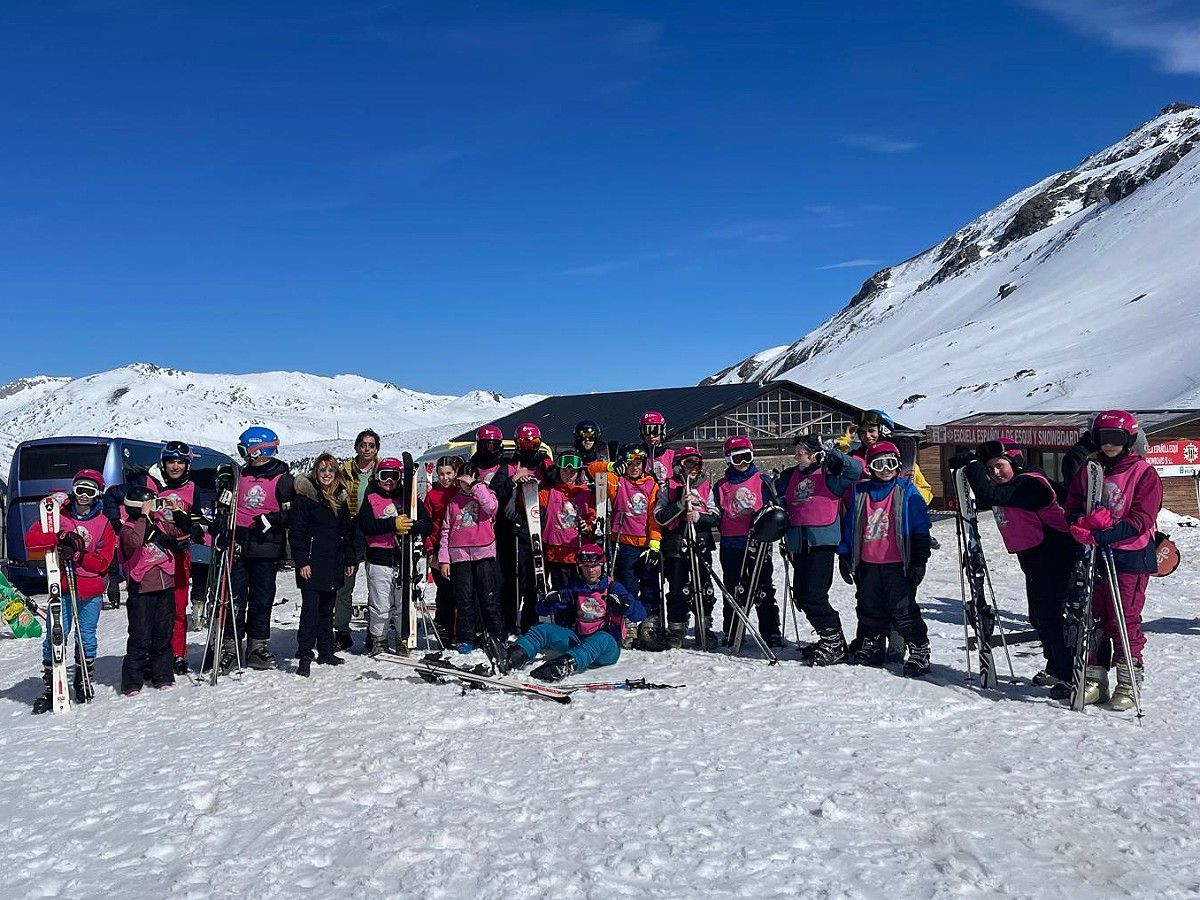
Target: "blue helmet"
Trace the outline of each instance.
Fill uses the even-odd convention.
[[[163,461],[170,459],[180,459],[190,463],[192,457],[192,453],[190,447],[186,442],[178,440],[165,441],[159,458]]]
[[[261,456],[274,457],[278,449],[279,441],[277,434],[270,429],[262,426],[254,426],[245,430],[239,438],[237,449],[239,454],[243,459],[248,460]]]
[[[878,409],[870,409],[865,411],[859,416],[858,427],[866,427],[879,426],[881,436],[886,436],[895,430],[895,424],[893,419],[883,411]]]

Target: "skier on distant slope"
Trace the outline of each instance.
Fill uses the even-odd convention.
[[[1118,682],[1108,707],[1121,712],[1133,707],[1133,682],[1142,683],[1143,651],[1146,641],[1141,625],[1148,578],[1157,568],[1154,539],[1157,518],[1162,506],[1163,490],[1160,476],[1133,447],[1140,429],[1134,416],[1123,410],[1111,410],[1099,413],[1093,420],[1090,437],[1104,474],[1102,505],[1090,513],[1086,510],[1087,466],[1075,473],[1063,505],[1073,537],[1082,544],[1090,544],[1112,553],[1117,575],[1120,611],[1126,625],[1132,660],[1124,658],[1117,618],[1103,563],[1098,565],[1092,614],[1099,619],[1105,641],[1112,642]],[[1108,691],[1108,668],[1101,666],[1099,648],[1089,654],[1084,703],[1104,702]],[[1066,698],[1066,685],[1056,688],[1055,697]]]
[[[864,468],[860,459],[848,455],[815,435],[800,435],[795,438],[795,457],[797,465],[784,470],[777,479],[776,488],[788,511],[789,524],[786,545],[793,569],[792,597],[817,634],[818,642],[801,649],[802,659],[810,665],[823,666],[846,662],[847,650],[841,619],[828,599],[833,577],[834,554],[841,537],[841,497],[861,476]]]
[[[83,647],[82,658],[76,650],[74,685],[76,703],[86,703],[92,699],[85,685],[95,683],[91,677],[97,652],[96,634],[102,599],[106,595],[108,574],[116,550],[116,535],[108,519],[103,515],[99,499],[104,487],[104,477],[96,470],[86,469],[75,473],[71,497],[63,505],[60,514],[60,527],[57,533],[44,533],[40,521],[35,521],[26,533],[25,544],[28,551],[58,550],[63,598],[63,631],[66,635],[72,627],[73,605],[78,607],[78,621],[74,624]],[[48,712],[52,707],[51,652],[51,634],[48,628],[43,644],[43,678],[45,693],[34,702],[33,714]],[[72,605],[67,569],[68,564],[74,566],[78,595]]]
[[[929,554],[929,520],[926,505],[910,480],[900,475],[901,463],[898,447],[881,439],[865,451],[870,478],[855,483],[843,521],[842,540],[838,548],[840,573],[847,583],[857,585],[857,610],[862,639],[854,660],[862,665],[883,666],[888,632],[894,628],[908,644],[908,658],[904,667],[905,674],[916,678],[930,673],[930,651],[927,628],[914,595],[924,577]]]
[[[727,467],[713,489],[716,500],[720,541],[719,556],[722,568],[722,580],[727,589],[734,597],[743,573],[743,564],[754,518],[763,507],[778,505],[774,482],[760,472],[754,463],[754,448],[750,438],[743,436],[733,436],[724,441],[723,450]],[[769,647],[781,647],[784,643],[780,628],[780,618],[773,577],[773,547],[765,547],[756,596],[749,599],[756,608],[760,634]],[[730,637],[735,615],[726,599],[723,604],[723,624],[726,640]]]
[[[246,636],[246,662],[251,669],[275,669],[276,661],[269,649],[271,614],[276,594],[276,580],[279,563],[286,557],[286,534],[293,491],[293,478],[286,463],[277,458],[279,439],[275,432],[262,426],[254,426],[241,433],[237,449],[246,464],[239,479],[235,530],[237,545],[232,576],[233,597],[238,625]],[[232,617],[226,624],[219,664],[223,672],[231,671],[237,662]]]
[[[1070,679],[1072,663],[1064,641],[1064,608],[1071,582],[1078,547],[1070,536],[1064,512],[1058,501],[1054,486],[1042,472],[1027,465],[1024,454],[1009,437],[981,443],[976,450],[956,454],[949,462],[951,471],[963,466],[979,510],[992,509],[1006,549],[1016,556],[1025,578],[1029,618],[1041,641],[1046,668],[1033,679],[1036,685],[1053,685]]]
[[[626,620],[636,623],[644,619],[647,613],[641,603],[618,582],[603,574],[605,559],[604,550],[595,544],[586,544],[579,550],[578,573],[565,587],[549,594],[538,610],[539,615],[550,616],[554,622],[535,625],[507,649],[509,669],[518,669],[526,665],[544,649],[562,654],[531,671],[532,677],[548,681],[558,681],[589,668],[616,664],[620,656]]]

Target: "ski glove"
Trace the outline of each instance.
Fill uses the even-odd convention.
[[[1092,530],[1084,526],[1077,524],[1072,524],[1070,527],[1070,533],[1077,543],[1087,546],[1095,545],[1097,542]]]
[[[615,462],[609,463],[608,470],[619,476],[624,474],[626,470],[626,461],[620,460]]]
[[[649,548],[640,553],[640,558],[648,568],[658,568],[661,563],[661,555],[658,549]]]
[[[953,471],[965,467],[972,462],[976,461],[976,455],[974,451],[970,450],[965,450],[954,454],[948,461],[949,470]]]
[[[57,551],[64,560],[77,564],[82,558],[85,550],[85,543],[83,537],[74,531],[63,531],[58,534]]]
[[[909,567],[909,578],[913,586],[914,590],[922,583],[926,573],[926,567],[922,565],[914,565]]]
[[[394,530],[399,535],[406,535],[412,530],[413,524],[412,520],[406,515],[397,515],[394,521]]]
[[[1105,530],[1113,527],[1114,521],[1110,511],[1106,507],[1100,506],[1091,512],[1076,520],[1075,524],[1094,531]]]
[[[849,556],[838,556],[839,572],[844,582],[850,585],[854,585],[854,579]]]

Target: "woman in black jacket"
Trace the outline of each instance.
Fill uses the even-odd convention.
[[[298,675],[309,676],[315,644],[318,664],[338,665],[345,661],[334,654],[333,615],[336,593],[353,567],[352,522],[349,510],[346,483],[335,456],[323,452],[316,460],[309,474],[295,479],[295,493],[291,508],[290,536],[298,586],[301,590],[302,604],[297,640]]]

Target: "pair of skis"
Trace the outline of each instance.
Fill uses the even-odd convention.
[[[412,529],[407,534],[397,537],[398,560],[393,572],[393,601],[401,605],[400,631],[397,635],[398,644],[410,651],[417,647],[418,596],[420,582],[418,568],[421,552],[416,533]],[[402,454],[403,467],[400,496],[403,512],[415,526],[418,518],[417,505],[419,501],[416,482],[417,470],[413,456],[407,451]],[[430,633],[437,633],[429,619],[428,614],[422,601],[420,611],[425,615],[426,642],[428,647]],[[388,620],[395,622],[394,611]]]
[[[964,468],[958,468],[954,473],[958,509],[956,517],[956,528],[960,565],[960,588],[963,600],[968,678],[971,672],[972,635],[966,633],[969,626],[973,634],[978,663],[979,683],[984,689],[996,689],[998,682],[993,652],[995,631],[999,628],[999,641],[1005,652],[1011,677],[1015,678],[1005,633],[998,617],[998,608],[980,538],[976,503]]]
[[[219,468],[216,477],[217,497],[215,502],[211,529],[213,533],[212,554],[205,593],[205,608],[204,619],[207,624],[205,651],[202,661],[201,671],[208,665],[209,684],[215,686],[222,673],[220,659],[226,624],[231,623],[238,672],[242,669],[241,649],[232,597],[232,575],[236,552],[236,513],[240,474],[240,467],[231,463]]]
[[[522,694],[563,704],[570,703],[572,693],[583,691],[591,693],[610,691],[655,690],[678,689],[685,685],[666,684],[647,682],[645,678],[608,682],[593,682],[555,687],[547,684],[524,680],[511,676],[489,674],[483,666],[467,669],[453,665],[437,656],[431,655],[419,660],[395,654],[381,653],[374,658],[414,669],[424,679],[433,682],[455,680],[483,688],[491,687],[503,691]]]
[[[66,654],[66,631],[63,614],[62,575],[56,546],[45,553],[48,596],[46,615],[46,626],[50,639],[51,663],[51,684],[52,712],[56,713],[69,711],[72,705],[68,685]],[[61,528],[61,513],[58,499],[51,494],[40,502],[40,522],[43,533],[57,535]],[[75,632],[79,633],[78,617],[76,609],[75,622]]]

